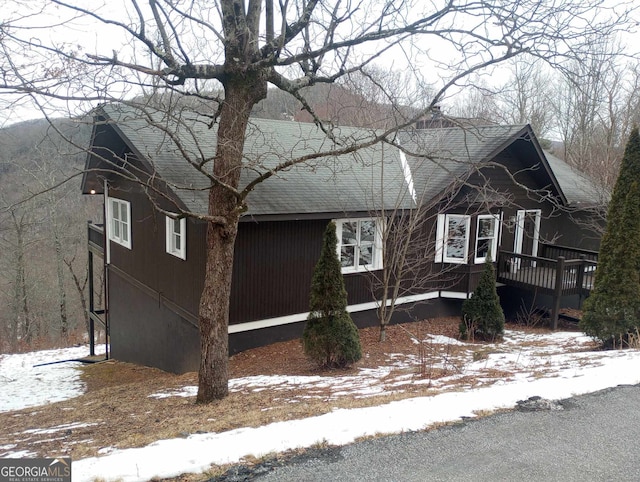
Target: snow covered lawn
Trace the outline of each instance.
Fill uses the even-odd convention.
[[[413,384],[428,384],[433,395],[410,398],[364,408],[338,409],[315,417],[277,422],[254,428],[241,428],[213,433],[197,433],[174,439],[160,440],[144,447],[125,449],[102,448],[102,456],[73,460],[74,481],[90,481],[97,477],[106,480],[138,481],[207,470],[211,464],[235,463],[248,456],[258,457],[270,453],[311,446],[317,443],[346,444],[364,436],[424,429],[430,426],[499,409],[514,407],[517,401],[536,396],[551,399],[561,399],[618,385],[640,383],[640,352],[636,350],[614,351],[609,352],[593,350],[592,342],[581,334],[570,332],[538,334],[508,331],[504,343],[478,346],[439,336],[428,340],[432,353],[439,353],[437,365],[450,367],[446,376],[430,379],[416,377],[416,368],[421,362],[415,355],[389,353],[387,365],[374,369],[368,368],[345,376],[255,376],[235,379],[230,382],[231,391],[269,391],[287,397],[286,403],[302,403],[315,397],[368,397],[382,393],[401,392]],[[52,357],[73,358],[88,353],[85,347],[81,354],[76,350],[4,356],[0,358],[0,411],[10,411],[79,395],[84,391],[73,363],[32,368],[38,361],[51,361]],[[176,397],[194,397],[195,387],[187,385],[182,388],[156,391],[148,396],[159,401]],[[53,437],[67,426],[44,427],[29,436]],[[24,452],[13,451],[0,437],[0,458],[25,456]]]
[[[80,380],[78,369],[80,362],[72,362],[49,364],[54,362],[82,358],[89,354],[89,346],[79,346],[70,348],[46,350],[21,354],[0,355],[0,412],[4,412],[42,405],[68,399],[81,395],[84,391],[84,386]],[[100,346],[95,348],[97,353],[104,353],[104,346]]]

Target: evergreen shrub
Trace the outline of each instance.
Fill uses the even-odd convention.
[[[305,326],[302,339],[304,352],[310,358],[323,367],[344,367],[359,360],[362,356],[362,352],[358,330],[346,309],[347,305],[347,296],[340,264],[337,253],[336,225],[332,222],[326,228],[323,240],[323,245],[319,259],[315,267],[312,281],[310,297],[310,313]]]
[[[472,297],[464,301],[462,307],[462,317],[459,328],[461,339],[473,340],[477,338],[488,340],[500,339],[504,333],[505,317],[496,291],[495,272],[490,255],[487,255],[483,272],[477,287],[474,291]]]

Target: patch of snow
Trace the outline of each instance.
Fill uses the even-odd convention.
[[[441,335],[428,335],[425,341],[428,343],[447,345],[464,346],[468,346],[469,344],[453,338]]]
[[[43,405],[64,400],[78,396],[84,392],[84,384],[81,382],[77,368],[81,364],[77,362],[67,362],[41,366],[34,366],[40,364],[85,357],[89,352],[89,346],[81,346],[69,348],[39,351],[21,354],[0,355],[0,379],[2,380],[0,394],[0,412],[4,412]]]
[[[195,397],[197,393],[197,386],[186,386],[178,390],[168,390],[151,394],[148,396],[151,398],[161,399],[173,397],[184,397],[186,398],[191,397]]]
[[[53,427],[46,429],[32,429],[26,430],[21,433],[28,434],[52,434],[64,430],[69,430],[78,428],[87,427],[98,425],[98,423],[70,423]]]
[[[13,452],[6,454],[2,454],[2,457],[9,458],[31,458],[36,457],[37,454],[33,452],[27,451],[29,450],[24,450],[20,451]]]

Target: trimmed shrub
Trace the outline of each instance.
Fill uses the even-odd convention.
[[[304,330],[302,339],[304,351],[307,356],[323,367],[343,367],[359,360],[362,356],[360,340],[358,330],[346,309],[347,305],[347,296],[340,264],[337,253],[336,225],[332,221],[327,227],[324,235],[322,251],[313,273],[310,297],[310,313]]]
[[[489,254],[486,258],[483,272],[478,285],[471,298],[464,301],[462,307],[462,317],[459,328],[461,339],[473,340],[477,338],[488,340],[500,339],[504,333],[505,317],[496,290],[495,271]]]

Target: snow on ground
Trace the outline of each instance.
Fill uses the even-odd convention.
[[[311,446],[319,442],[339,445],[349,443],[363,436],[424,429],[435,424],[473,417],[482,412],[514,407],[517,401],[536,396],[551,399],[561,399],[618,385],[640,383],[640,372],[636,368],[640,360],[640,351],[588,351],[592,345],[590,339],[576,333],[528,334],[509,331],[503,343],[484,346],[480,355],[456,341],[437,337],[426,341],[441,355],[441,365],[449,365],[448,376],[429,381],[436,395],[427,397],[418,397],[366,408],[336,410],[320,416],[276,423],[256,428],[244,428],[218,433],[195,434],[185,438],[158,441],[145,447],[119,450],[107,446],[100,451],[103,456],[73,461],[73,481],[92,481],[98,473],[102,480],[139,481],[207,470],[211,464],[235,463],[248,456],[258,457],[270,453]],[[389,367],[363,370],[357,376],[331,377],[314,376],[310,377],[260,376],[231,380],[231,390],[258,390],[283,386],[300,388],[306,396],[313,397],[314,388],[330,386],[333,398],[348,395],[365,396],[382,391],[388,392],[396,386],[427,381],[415,378],[417,357],[389,354]],[[37,371],[41,375],[31,377],[32,400],[25,389],[20,394],[22,403],[31,406],[51,401],[51,392],[46,400],[38,395],[38,391],[53,392],[48,380],[55,376],[52,371],[41,372],[31,368],[35,354],[10,356],[26,356],[23,362],[7,357],[0,358],[0,374],[16,380],[22,378],[21,371]],[[187,386],[181,390],[156,393],[153,397],[194,396],[196,387]],[[466,378],[475,381],[463,390],[447,391],[448,385]],[[449,348],[455,344],[458,350],[455,355],[449,355]],[[13,452],[12,457],[29,456]],[[83,390],[76,386],[76,396]],[[71,388],[65,396],[73,396]]]
[[[21,354],[0,355],[0,412],[4,412],[56,402],[76,397],[84,392],[84,386],[80,379],[80,373],[76,368],[81,364],[77,362],[68,362],[37,366],[43,364],[86,357],[90,353],[87,345],[69,348],[46,350]],[[104,353],[104,346],[96,346],[96,353]]]

